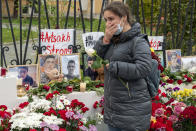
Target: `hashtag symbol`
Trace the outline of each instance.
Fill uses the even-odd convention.
[[[40,38],[43,43],[44,37],[44,32],[41,33],[41,38]]]

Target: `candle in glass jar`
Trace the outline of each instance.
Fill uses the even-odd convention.
[[[17,81],[17,85],[22,85],[22,80],[23,82],[22,78],[19,78]]]
[[[80,85],[80,92],[85,92],[86,90],[86,83],[85,82],[81,82]]]

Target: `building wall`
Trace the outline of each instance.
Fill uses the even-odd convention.
[[[81,0],[83,13],[84,17],[85,17],[89,18],[91,9],[91,0]],[[69,0],[65,1],[66,0],[59,0],[59,12],[60,16],[66,16],[69,2]],[[100,14],[101,10],[102,2],[104,0],[94,0],[93,5],[93,17],[97,17],[98,18]],[[49,14],[53,15],[57,15],[55,14],[56,6],[56,0],[46,0],[48,10]],[[9,8],[11,17],[15,16],[14,15],[14,1],[16,0],[8,0]],[[2,13],[3,17],[7,17],[7,11],[6,7],[5,2],[6,1],[2,0]],[[73,16],[74,10],[74,0],[72,0],[70,10],[70,16]],[[80,15],[79,1],[77,0],[76,3],[76,8],[77,16]],[[22,6],[24,7],[28,5],[28,4],[27,0],[22,0]],[[22,15],[30,16],[31,9],[29,8],[28,14],[24,14]],[[109,2],[114,1],[123,1],[121,0],[109,0]],[[43,6],[43,0],[42,2],[42,8]]]
[[[14,14],[14,0],[8,0],[8,3],[10,15],[12,17]],[[6,5],[5,0],[2,0],[2,16],[4,17],[8,17],[7,9]]]

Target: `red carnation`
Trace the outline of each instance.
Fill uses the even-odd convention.
[[[18,106],[22,109],[28,105],[30,103],[28,102],[23,102],[25,103],[22,103]]]
[[[183,83],[183,81],[181,80],[177,80],[177,82],[179,85]]]
[[[30,87],[30,85],[28,84],[23,85],[25,86],[26,91],[28,91]]]
[[[167,83],[171,84],[175,81],[173,79],[169,79],[168,78]]]
[[[81,121],[79,121],[78,124],[78,126],[83,126],[83,122]]]
[[[66,131],[66,129],[61,128],[57,131]]]
[[[101,112],[102,115],[104,115],[104,107]]]
[[[53,98],[53,94],[51,93],[50,93],[46,96],[46,100],[52,99]]]
[[[82,107],[84,108],[81,108],[82,112],[84,113],[90,109],[86,107]]]
[[[167,75],[161,74],[160,77],[165,77]]]
[[[104,83],[102,83],[98,85],[102,86],[100,87],[104,87]]]
[[[0,109],[4,111],[7,110],[7,106],[3,105],[0,105]]]
[[[54,96],[56,94],[61,94],[57,91],[53,91]]]
[[[165,115],[167,116],[171,116],[173,112],[171,107],[167,107],[166,110]]]
[[[189,77],[188,76],[186,81],[188,82],[192,82],[192,79]]]
[[[166,106],[172,103],[172,102],[176,99],[172,98],[167,102],[165,104]]]
[[[192,88],[192,89],[196,89],[196,85],[195,84]]]
[[[163,97],[167,97],[166,93],[163,92],[161,95]]]
[[[184,78],[187,78],[189,76],[185,75],[184,74]]]
[[[159,90],[158,88],[158,94],[162,93],[161,92],[160,88]]]
[[[66,90],[71,93],[73,90],[73,86],[66,86]]]
[[[97,88],[98,88],[101,86],[99,85],[94,86]]]
[[[44,84],[43,89],[46,89],[44,90],[49,91],[50,87],[51,86],[45,85]]]
[[[161,69],[161,74],[164,70],[164,67],[160,64],[159,63],[158,68],[160,71]]]
[[[93,105],[93,106],[96,110],[98,103],[98,101],[96,101]]]
[[[158,94],[156,97],[155,95],[155,100],[159,101],[160,100]]]
[[[28,131],[38,131],[35,129],[31,129]]]

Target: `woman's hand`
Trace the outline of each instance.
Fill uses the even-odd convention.
[[[117,25],[115,24],[111,24],[113,23],[106,25],[105,33],[104,38],[105,39],[103,39],[105,44],[109,44],[110,41],[114,34],[117,30]]]
[[[109,64],[110,63],[106,64],[106,68],[109,69]]]

